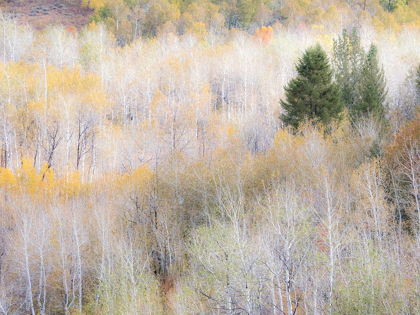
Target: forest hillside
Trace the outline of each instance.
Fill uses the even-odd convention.
[[[96,314],[420,314],[420,49],[420,1],[270,0],[96,0],[38,1],[2,0],[0,19],[0,315]]]

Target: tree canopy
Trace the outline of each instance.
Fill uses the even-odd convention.
[[[383,117],[385,110],[385,106],[387,93],[385,77],[383,68],[380,68],[378,60],[378,53],[375,45],[371,45],[363,64],[357,86],[357,90],[358,94],[355,100],[353,109],[351,107],[351,114],[356,118],[362,115],[372,115],[378,117]]]
[[[296,68],[298,76],[290,81],[285,88],[286,94],[286,101],[281,100],[281,104],[286,113],[281,115],[281,117],[284,123],[292,126],[296,128],[303,122],[307,120],[311,120],[327,125],[333,120],[342,120],[343,104],[338,85],[332,81],[333,73],[330,66],[328,58],[325,52],[318,43],[316,46],[308,48],[300,59]]]

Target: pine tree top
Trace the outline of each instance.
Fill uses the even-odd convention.
[[[282,120],[288,125],[298,128],[300,124],[306,120],[311,120],[327,125],[334,119],[340,120],[343,107],[338,86],[332,82],[333,75],[327,55],[320,45],[318,45],[308,48],[300,59],[296,67],[298,73],[297,77],[291,80],[285,88],[286,94],[286,101],[281,101],[281,105],[285,109],[286,113],[281,116]]]

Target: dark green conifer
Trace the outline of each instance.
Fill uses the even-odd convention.
[[[416,91],[417,95],[419,95],[420,97],[420,64],[417,68],[416,73],[416,77],[415,81],[416,85]]]
[[[350,34],[344,29],[341,37],[334,41],[332,62],[335,74],[336,81],[340,88],[343,101],[347,109],[351,111],[357,97],[356,92],[357,91],[356,87],[360,77],[363,64],[365,57],[365,51],[361,45],[360,38],[356,29],[354,28]]]
[[[240,18],[240,22],[242,27],[248,27],[255,13],[255,9],[256,5],[253,0],[238,0],[238,11]]]
[[[285,124],[298,128],[300,124],[306,120],[310,120],[327,125],[333,120],[341,120],[344,106],[341,97],[339,88],[336,84],[332,82],[332,71],[330,67],[328,57],[324,51],[318,43],[315,47],[308,48],[298,63],[297,68],[298,76],[290,81],[285,88],[286,94],[286,101],[281,100],[281,104],[285,111],[281,118]]]
[[[351,112],[353,119],[364,115],[372,115],[378,118],[383,118],[385,109],[386,96],[387,94],[385,77],[383,68],[380,68],[379,65],[376,46],[372,45],[371,46],[363,64],[360,79],[358,83],[358,97],[355,101],[354,107]]]

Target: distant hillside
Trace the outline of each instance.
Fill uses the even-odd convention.
[[[114,35],[119,45],[122,46],[140,37],[150,38],[165,33],[174,33],[181,35],[192,32],[199,38],[208,34],[226,34],[229,29],[242,29],[252,33],[263,26],[280,24],[291,30],[322,29],[327,33],[336,33],[345,28],[368,26],[379,32],[387,30],[399,31],[405,27],[420,28],[420,1],[386,0],[283,0],[279,1],[273,0],[44,0],[0,0],[0,9],[9,13],[21,23],[28,24],[37,29],[41,29],[50,24],[63,24],[67,27],[75,27],[79,29],[91,22],[95,24],[104,23]]]
[[[42,29],[46,26],[52,24],[62,24],[67,27],[74,27],[79,29],[88,23],[93,10],[86,8],[82,8],[77,1],[49,0],[0,0],[0,9],[5,13],[11,14],[12,18],[17,19],[20,24],[28,24],[37,29]]]

